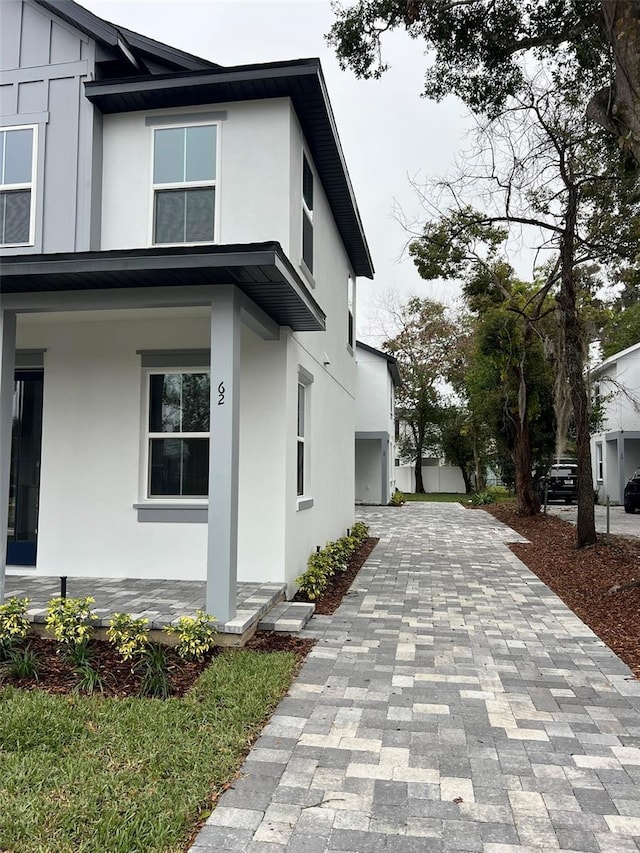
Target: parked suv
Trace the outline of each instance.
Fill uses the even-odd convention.
[[[563,500],[567,505],[577,499],[577,463],[559,463],[551,466],[546,476],[542,477],[539,482],[539,492],[541,500],[544,501],[546,491],[548,501]],[[640,479],[637,484],[640,491]]]
[[[640,509],[640,469],[636,469],[632,477],[627,483],[624,490],[624,509],[626,513],[634,514],[639,507]]]

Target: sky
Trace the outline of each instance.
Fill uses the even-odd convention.
[[[403,32],[389,34],[384,54],[391,67],[382,80],[358,80],[351,71],[342,71],[324,37],[335,19],[329,0],[79,0],[81,4],[102,18],[217,63],[231,65],[313,57],[320,57],[347,164],[376,271],[374,282],[360,277],[357,283],[357,337],[377,347],[385,337],[379,322],[385,319],[378,306],[388,293],[395,293],[400,302],[414,294],[453,304],[459,296],[459,287],[451,283],[423,281],[404,251],[409,236],[398,219],[397,211],[412,222],[420,217],[420,206],[410,182],[443,175],[452,168],[456,152],[465,146],[472,123],[463,104],[452,97],[438,104],[421,97],[423,75],[428,63],[421,46]]]

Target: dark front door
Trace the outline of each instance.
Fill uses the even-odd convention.
[[[42,427],[43,371],[39,370],[16,371],[14,391],[8,528],[7,565],[35,566],[36,562]]]

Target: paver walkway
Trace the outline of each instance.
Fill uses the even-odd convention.
[[[362,508],[358,513],[382,539],[357,578],[352,591],[333,617],[314,617],[307,632],[321,637],[292,687],[249,754],[238,780],[223,796],[191,849],[195,853],[214,851],[253,853],[413,853],[479,851],[486,853],[534,853],[555,850],[637,853],[640,843],[640,686],[623,663],[510,552],[504,543],[521,539],[486,513],[448,504],[409,504],[401,509]]]

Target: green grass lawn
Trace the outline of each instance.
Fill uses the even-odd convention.
[[[467,501],[470,499],[470,495],[466,495],[462,493],[427,493],[423,494],[413,493],[404,493],[407,501],[447,502],[456,502]]]
[[[291,653],[262,654],[244,650],[219,654],[186,698],[163,701],[137,698],[122,700],[20,691],[11,687],[0,688],[0,850],[7,853],[175,853],[184,850],[196,823],[209,812],[211,798],[233,775],[252,740],[291,681],[297,663]]]
[[[472,495],[460,493],[427,493],[423,494],[411,493],[404,493],[405,497],[407,501],[422,502],[457,502],[470,503]],[[492,494],[495,503],[512,502],[514,498],[504,486],[492,486],[488,491]]]

